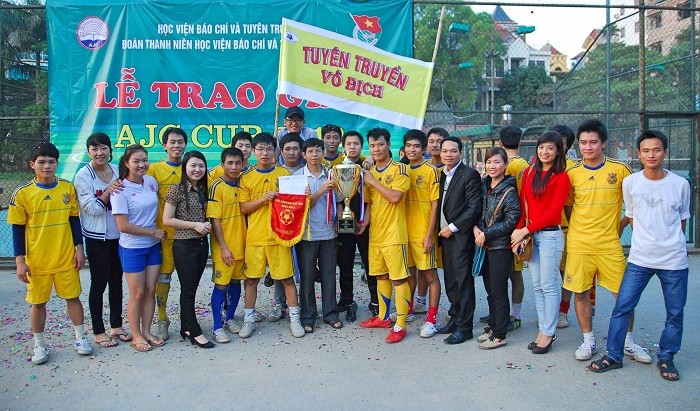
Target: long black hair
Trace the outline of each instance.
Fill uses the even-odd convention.
[[[119,175],[119,179],[122,180],[126,178],[129,174],[129,170],[127,164],[130,159],[132,155],[138,151],[142,151],[147,154],[148,154],[147,150],[143,146],[138,144],[134,144],[127,147],[123,155],[120,157],[118,165]]]
[[[202,160],[204,163],[204,169],[205,169],[203,177],[195,183],[195,188],[199,197],[199,201],[205,211],[206,199],[207,199],[208,181],[207,162],[205,157],[200,151],[193,150],[184,154],[181,165],[181,181],[179,185],[179,189],[186,200],[185,203],[185,209],[189,212],[189,203],[188,199],[189,193],[187,189],[189,180],[186,172],[186,168],[189,161],[194,158]]]
[[[566,170],[566,163],[561,134],[555,131],[550,130],[543,133],[537,140],[536,147],[546,143],[553,143],[557,150],[557,154],[551,168],[542,177],[541,173],[543,165],[537,154],[535,157],[535,161],[533,166],[536,172],[532,180],[532,191],[535,196],[539,196],[544,193],[548,182],[552,175]]]

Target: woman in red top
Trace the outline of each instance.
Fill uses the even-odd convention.
[[[532,234],[534,242],[532,256],[529,262],[538,317],[539,332],[535,340],[527,346],[535,354],[543,354],[549,351],[554,341],[561,293],[561,279],[558,269],[564,246],[564,236],[561,230],[561,214],[570,189],[570,181],[566,172],[565,154],[561,137],[557,132],[547,131],[540,136],[537,142],[537,157],[533,165],[523,171],[520,198],[523,213],[517,226],[511,236],[514,252],[518,249],[522,241],[528,234]]]

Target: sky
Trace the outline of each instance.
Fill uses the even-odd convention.
[[[506,0],[501,4],[503,9],[509,17],[520,25],[536,26],[535,32],[527,35],[527,43],[533,47],[539,48],[548,42],[561,52],[567,56],[569,60],[583,50],[582,45],[585,39],[594,28],[602,28],[605,24],[605,8],[575,8],[569,7],[551,8],[528,6],[508,6]],[[546,3],[571,4],[589,3],[594,4],[605,4],[605,1],[546,0]],[[471,6],[475,12],[485,11],[491,14],[496,6]],[[621,1],[613,1],[612,4],[619,4]],[[613,8],[611,15],[615,12]]]

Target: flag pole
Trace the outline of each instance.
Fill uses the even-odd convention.
[[[436,59],[441,35],[442,27],[446,9],[445,5],[442,6],[442,7],[437,30],[437,34],[435,42],[434,51],[432,57],[432,63],[435,64]]]

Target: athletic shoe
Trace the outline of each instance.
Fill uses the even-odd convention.
[[[490,337],[490,338],[484,341],[479,344],[479,349],[486,350],[494,349],[506,345],[506,340],[504,339],[499,339],[492,337]]]
[[[421,327],[420,332],[420,336],[424,338],[429,338],[435,335],[437,331],[436,325],[430,322],[425,322],[423,326]]]
[[[263,321],[265,318],[265,316],[260,312],[256,308],[254,312],[254,322],[258,323],[259,322]]]
[[[356,321],[357,317],[357,312],[358,306],[356,302],[352,300],[352,303],[346,307],[345,312],[346,310],[346,321],[351,322],[352,322]],[[340,311],[342,310],[337,310]]]
[[[585,361],[591,359],[593,355],[597,353],[597,347],[594,342],[594,344],[592,347],[585,342],[583,342],[578,348],[575,353],[575,358],[580,361]]]
[[[88,355],[92,354],[93,350],[87,338],[88,337],[84,337],[79,340],[74,341],[74,347],[78,354],[83,355]]]
[[[399,329],[399,331],[396,331],[395,328],[391,330],[389,334],[386,338],[386,342],[390,344],[397,343],[401,341],[406,335],[407,333],[405,329]]]
[[[479,320],[481,323],[485,323],[488,324],[490,317],[491,316],[487,315],[479,318]]]
[[[635,343],[632,343],[632,345],[628,347],[625,347],[624,352],[625,355],[638,362],[646,364],[650,364],[652,361],[652,359],[646,351],[642,347]]]
[[[392,323],[395,323],[397,319],[398,314],[396,312],[392,312],[394,313],[391,313],[389,318]],[[414,318],[414,314],[413,313],[409,313],[406,317],[406,322],[413,322]]]
[[[34,353],[32,357],[31,358],[31,362],[36,365],[42,364],[46,362],[47,362],[49,352],[47,348],[38,346],[34,346]]]
[[[230,339],[225,332],[223,328],[220,328],[212,331],[216,342],[219,343],[226,343],[230,342]]]
[[[478,337],[477,336],[477,341],[478,343],[482,343],[492,338],[493,334],[492,329],[491,331],[490,327],[486,327],[484,330],[484,333]]]
[[[156,336],[163,340],[164,341],[169,339],[170,338],[169,329],[170,321],[168,320],[159,320],[157,323],[157,327]]]
[[[569,327],[569,323],[568,321],[567,314],[565,313],[561,313],[560,311],[557,324],[557,328],[565,328]]]
[[[507,330],[508,332],[513,331],[521,327],[521,320],[513,316],[510,316],[510,321],[508,325],[507,326]]]
[[[271,276],[269,272],[267,272],[264,278],[264,282],[263,283],[265,287],[271,287],[274,285],[274,281]]]
[[[290,320],[290,326],[293,337],[298,338],[304,337],[305,333],[304,327],[302,325],[299,318],[294,319]]]
[[[414,302],[413,311],[413,313],[420,314],[427,313],[428,309],[428,308],[425,304],[417,302]]]
[[[285,317],[285,310],[282,309],[281,305],[276,304],[268,315],[267,320],[270,322],[276,322]]]
[[[243,325],[240,330],[238,334],[239,338],[248,338],[252,335],[256,328],[256,326],[255,322],[244,321]]]
[[[224,325],[225,328],[230,332],[234,334],[238,334],[241,330],[241,326],[236,323],[232,318],[231,320],[227,320]]]
[[[369,303],[368,308],[369,311],[372,317],[374,317],[378,316],[379,309],[378,304]]]
[[[391,322],[388,320],[385,321],[381,320],[376,316],[375,316],[365,321],[360,323],[360,326],[364,328],[391,328]]]

